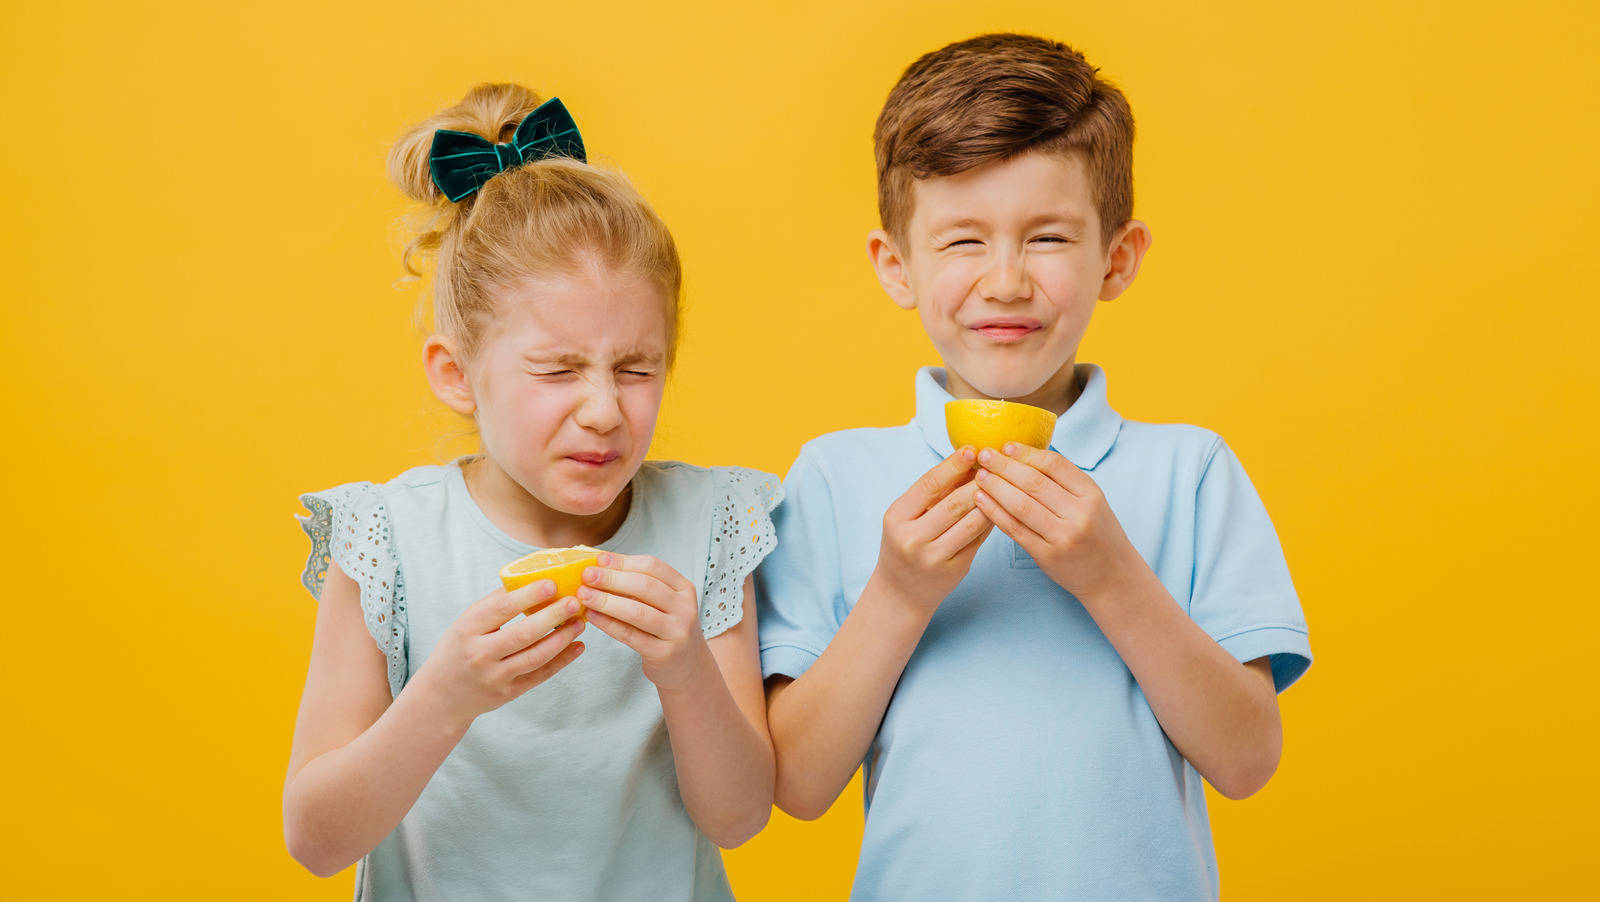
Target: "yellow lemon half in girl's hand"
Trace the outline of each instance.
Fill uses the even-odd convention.
[[[588,546],[580,545],[567,548],[547,549],[531,553],[504,566],[498,573],[503,585],[508,592],[542,579],[555,580],[557,591],[552,600],[574,595],[581,585],[581,576],[585,568],[597,565],[599,550]]]
[[[946,402],[945,413],[948,433],[956,449],[968,444],[979,450],[986,448],[1000,449],[1009,441],[1041,449],[1049,448],[1057,417],[1054,413],[1037,407],[1008,401],[965,399]]]

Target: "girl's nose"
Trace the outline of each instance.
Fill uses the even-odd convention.
[[[583,402],[576,412],[575,419],[583,428],[604,434],[621,425],[622,417],[617,386],[613,380],[605,380],[597,384],[592,385]]]
[[[997,252],[979,284],[979,289],[985,299],[1004,303],[1026,299],[1031,296],[1031,280],[1028,274],[1024,254],[1006,249]]]

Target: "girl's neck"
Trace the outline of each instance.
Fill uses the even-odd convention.
[[[599,545],[615,534],[626,518],[631,503],[632,485],[631,481],[606,510],[587,516],[569,514],[548,507],[513,480],[486,456],[480,455],[462,462],[461,469],[469,494],[492,524],[518,541],[541,548],[565,547],[576,545]]]

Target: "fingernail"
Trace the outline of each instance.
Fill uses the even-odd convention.
[[[557,590],[556,583],[552,580],[541,580],[538,589],[540,595],[549,596],[553,596]]]
[[[575,592],[576,597],[587,601],[593,597],[594,591],[587,587],[581,587]]]
[[[600,579],[600,572],[598,567],[591,566],[584,569],[581,575],[582,580],[590,582]]]
[[[1002,448],[1003,452],[1009,456],[1014,456],[1017,451],[1018,447],[1014,442],[1006,442]]]
[[[969,463],[975,459],[975,455],[973,449],[969,446],[963,446],[960,450],[959,454],[962,459]]]
[[[992,462],[994,454],[992,450],[986,448],[978,455],[977,459],[981,462],[986,464]]]
[[[975,475],[975,480],[981,482],[990,476],[987,470],[979,469]]]
[[[575,613],[578,609],[579,605],[576,601],[569,601],[565,607],[566,613]]]
[[[613,565],[613,560],[611,555],[607,553],[602,553],[597,556],[597,563],[601,566],[608,567]]]
[[[974,497],[975,501],[979,503],[984,502],[988,500],[988,496],[980,491],[975,493]]]

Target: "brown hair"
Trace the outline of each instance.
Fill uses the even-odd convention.
[[[905,232],[913,213],[913,180],[954,174],[1036,150],[1080,154],[1085,163],[1104,244],[1132,215],[1132,170],[1133,116],[1124,95],[1070,46],[1035,36],[1000,32],[953,43],[923,56],[906,69],[891,91],[878,118],[874,134],[880,219],[897,244],[905,250]]]
[[[492,142],[508,141],[523,118],[543,102],[535,92],[516,84],[481,84],[470,90],[462,100],[409,129],[392,147],[388,161],[389,178],[409,197],[426,205],[419,232],[406,247],[402,263],[410,275],[417,276],[416,258],[437,253],[433,295],[434,329],[459,342],[469,360],[484,340],[495,318],[493,295],[525,278],[573,273],[597,264],[643,278],[659,288],[667,302],[669,364],[676,346],[682,286],[681,264],[672,238],[665,225],[623,174],[566,158],[530,162],[504,171],[485,182],[477,192],[452,204],[432,181],[428,158],[435,130],[450,129],[476,134]]]

